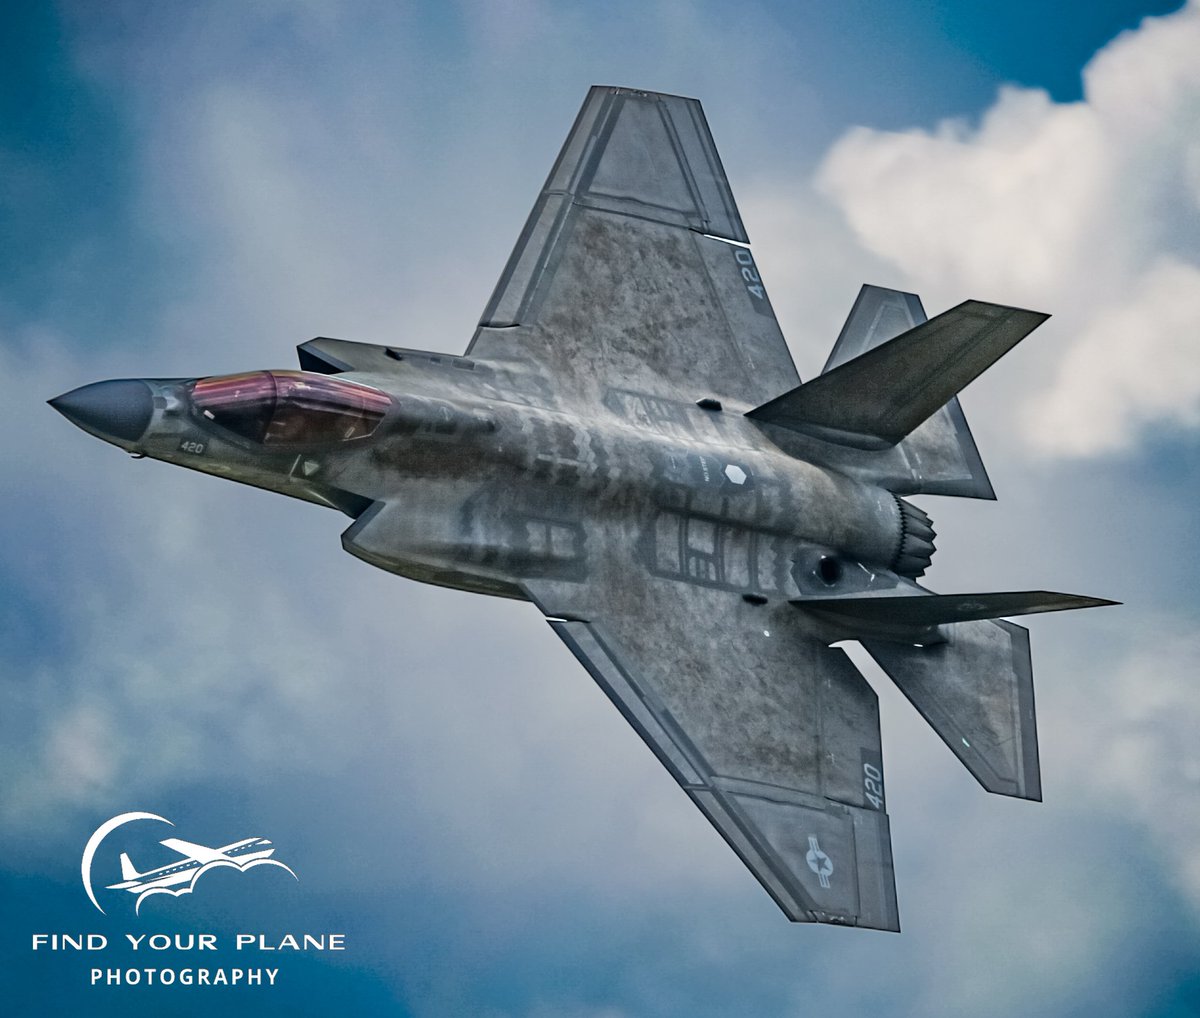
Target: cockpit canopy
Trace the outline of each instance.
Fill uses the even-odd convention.
[[[193,384],[191,398],[195,407],[205,418],[239,436],[264,445],[277,446],[327,444],[353,440],[370,435],[378,426],[391,402],[386,393],[364,385],[324,375],[298,371],[260,371],[201,379]]]

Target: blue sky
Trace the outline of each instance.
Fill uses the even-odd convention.
[[[852,1013],[1175,1017],[1200,1013],[1200,776],[1194,528],[1200,418],[1200,147],[1200,7],[1122,3],[1046,4],[545,4],[28,5],[6,25],[0,103],[0,338],[5,350],[3,681],[0,685],[0,971],[16,1013],[600,1016]],[[1125,608],[1031,621],[1046,801],[1040,807],[985,797],[878,672],[903,935],[789,925],[530,607],[419,586],[377,572],[341,553],[333,514],[147,461],[135,463],[62,422],[42,401],[99,377],[197,375],[294,364],[293,346],[317,334],[461,351],[587,87],[597,81],[677,92],[701,98],[802,377],[817,372],[862,281],[917,290],[932,313],[968,297],[1026,304],[1056,317],[967,391],[963,402],[1001,500],[994,505],[925,499],[939,531],[936,590],[1056,588],[1119,598]],[[30,952],[33,932],[345,931],[345,954],[284,959],[272,990],[89,988],[87,958]],[[253,873],[138,916],[95,913],[79,882],[79,853],[99,823],[129,809],[169,816],[189,841],[269,836],[301,878],[295,885]],[[153,851],[155,830],[130,824],[104,850]]]

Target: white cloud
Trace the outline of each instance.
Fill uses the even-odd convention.
[[[1034,385],[1023,434],[1031,448],[1048,455],[1089,455],[1123,449],[1153,425],[1194,426],[1200,422],[1200,322],[1196,284],[1200,277],[1200,235],[1185,225],[1197,216],[1200,105],[1200,4],[1193,3],[1172,16],[1148,20],[1101,51],[1086,68],[1084,100],[1060,105],[1038,90],[1006,87],[976,127],[959,120],[901,133],[853,129],[833,148],[820,170],[818,184],[846,215],[859,241],[915,284],[955,302],[969,296],[1042,308],[1058,316],[1050,330],[1072,336],[1057,363],[1045,363],[1049,348],[1025,362],[1027,375],[1049,377],[1049,384]]]
[[[1128,654],[1107,674],[1094,674],[1085,694],[1076,699],[1076,711],[1081,723],[1061,734],[1062,743],[1055,751],[1070,766],[1069,785],[1101,808],[1139,827],[1150,841],[1149,855],[1169,860],[1169,872],[1194,909],[1200,912],[1200,812],[1193,807],[1200,798],[1200,750],[1195,739],[1200,727],[1200,701],[1196,688],[1197,663],[1200,659],[1200,636],[1177,620],[1163,619],[1145,638],[1136,652]]]
[[[1200,266],[1164,255],[1131,280],[1118,302],[1098,309],[1083,338],[1066,351],[1049,392],[1027,407],[1024,420],[1027,434],[1043,449],[1064,454],[1085,455],[1131,447],[1147,425],[1166,424],[1193,428],[1200,425]]]

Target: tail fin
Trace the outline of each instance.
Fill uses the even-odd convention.
[[[1042,799],[1028,630],[1006,621],[970,621],[946,627],[946,642],[920,647],[885,641],[863,641],[863,645],[979,783],[989,792],[1038,801]]]
[[[120,853],[120,860],[122,881],[132,881],[137,879],[142,875],[135,869],[127,853]]]
[[[822,375],[748,413],[751,418],[855,448],[882,449],[901,444],[914,482],[906,491],[988,498],[995,496],[955,395],[1049,316],[1040,313],[970,300],[927,322],[918,296],[873,286],[863,286]]]
[[[1028,630],[994,617],[1116,604],[1104,599],[1042,591],[947,595],[896,595],[802,598],[792,602],[844,628],[862,644],[982,786],[989,792],[1040,801],[1041,793]]]

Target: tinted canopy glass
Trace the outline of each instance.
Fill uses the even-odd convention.
[[[269,372],[264,371],[203,379],[193,384],[192,403],[206,418],[240,436],[263,444],[280,446],[336,443],[364,437],[375,430],[391,402],[384,392],[363,385],[323,375],[289,371]]]

